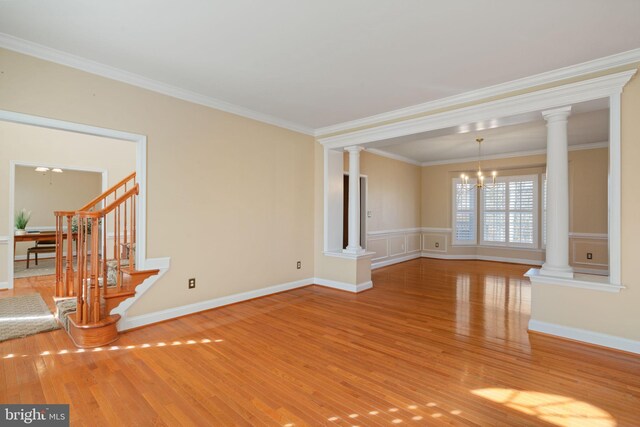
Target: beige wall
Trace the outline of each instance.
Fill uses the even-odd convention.
[[[621,146],[622,210],[621,214],[622,242],[621,252],[622,284],[627,288],[619,293],[610,293],[548,285],[538,285],[533,287],[532,300],[532,319],[606,334],[633,340],[640,341],[640,317],[638,309],[640,305],[640,263],[638,259],[640,248],[640,193],[635,182],[640,156],[640,120],[640,79],[637,73],[623,90],[621,110]]]
[[[379,231],[420,227],[421,167],[364,151],[361,152],[360,165],[361,174],[368,176],[368,191],[367,210],[372,212],[372,217],[367,219],[368,225],[368,231]],[[345,152],[345,158],[344,169],[348,172],[348,156]]]
[[[570,206],[571,210],[570,229],[572,233],[606,234],[608,227],[607,189],[608,177],[608,148],[586,150],[569,151]],[[452,227],[452,180],[464,172],[473,171],[478,167],[476,162],[468,162],[422,167],[422,227],[448,229]],[[452,233],[442,230],[423,233],[423,249],[434,254],[461,255],[478,255],[490,257],[511,258],[540,262],[544,261],[544,252],[540,246],[534,250],[506,248],[451,246]],[[598,270],[607,270],[607,243],[606,236],[599,238],[587,238],[577,235],[572,237],[570,244],[572,264],[580,268]],[[535,174],[539,175],[539,209],[541,213],[542,179],[546,166],[546,155],[536,155],[483,161],[483,170],[497,170],[500,176]],[[541,221],[538,225],[539,232],[538,241],[542,240],[542,226]],[[586,260],[586,252],[591,252],[595,257],[591,260]]]
[[[0,236],[7,236],[14,232],[9,226],[9,205],[10,191],[9,186],[10,162],[50,165],[64,168],[103,170],[107,171],[109,185],[114,184],[130,173],[135,170],[135,145],[128,142],[38,127],[0,121],[0,189],[0,198],[2,202],[0,210]],[[0,282],[7,281],[8,249],[6,244],[0,244]],[[65,173],[53,177],[55,183],[64,179]],[[18,246],[19,256],[28,244]],[[7,100],[6,96],[0,91],[0,100]],[[81,204],[67,207],[74,209],[81,208]],[[30,226],[41,225],[30,221]],[[19,199],[16,210],[21,208]],[[21,197],[19,191],[15,197]]]
[[[55,229],[55,220],[54,211],[63,210],[76,210],[101,193],[102,173],[66,170],[61,173],[44,172],[44,173],[36,172],[32,166],[16,166],[15,173],[14,207],[17,212],[23,208],[31,212],[31,218],[28,224],[27,229],[44,230]],[[28,247],[33,246],[33,242],[19,242],[16,247],[16,255],[25,255]],[[6,123],[0,122],[0,128]]]
[[[0,109],[47,117],[146,135],[148,139],[147,166],[147,258],[171,256],[171,269],[129,311],[130,315],[142,314],[273,285],[312,277],[314,271],[313,242],[314,203],[313,184],[314,141],[312,137],[166,96],[80,71],[5,50],[0,50],[0,62],[3,72],[0,88]],[[187,290],[187,281],[191,276],[197,279],[197,289]],[[302,261],[302,269],[296,270],[296,261]]]

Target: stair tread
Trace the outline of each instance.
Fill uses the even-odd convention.
[[[119,297],[133,295],[136,293],[135,289],[131,290],[132,289],[125,289],[118,292],[109,292],[105,294],[102,294],[102,297],[106,299]]]

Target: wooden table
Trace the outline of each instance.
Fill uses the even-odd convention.
[[[35,241],[33,242],[56,240],[56,231],[44,231],[42,232],[35,232],[27,233],[23,235],[14,235],[14,260],[15,262],[16,250],[16,246],[17,242],[22,242]],[[73,232],[72,235],[73,240],[77,243],[77,232]],[[66,231],[63,235],[63,239],[66,239],[67,234]]]

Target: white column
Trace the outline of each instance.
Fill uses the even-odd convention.
[[[352,146],[344,149],[349,153],[349,173],[348,226],[348,247],[343,251],[347,253],[358,254],[365,252],[360,243],[360,156],[360,152],[364,148],[357,146]]]
[[[569,263],[569,187],[568,162],[567,119],[571,112],[571,106],[561,107],[541,113],[547,122],[547,203],[546,224],[547,228],[546,235],[546,260],[542,267],[540,274],[547,276],[552,276],[566,278],[573,278],[573,270]]]

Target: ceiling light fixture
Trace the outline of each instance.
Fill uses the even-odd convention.
[[[35,170],[37,172],[45,172],[49,171],[49,168],[47,167],[36,167]]]
[[[482,170],[481,165],[481,145],[484,140],[483,138],[476,138],[476,142],[478,143],[478,168],[476,173],[477,179],[475,186],[480,189],[484,188],[485,182],[485,177]],[[465,186],[469,183],[469,175],[463,172],[460,177]],[[496,181],[497,171],[494,170],[492,173],[492,185],[494,185]]]
[[[53,167],[52,172],[57,173],[62,173],[63,171],[62,169],[58,168],[54,168]]]

